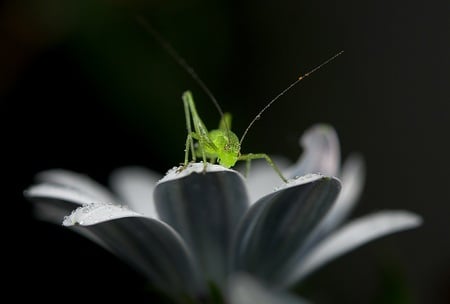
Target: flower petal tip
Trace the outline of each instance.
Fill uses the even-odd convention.
[[[399,220],[404,219],[405,223],[409,224],[409,228],[415,228],[420,226],[424,223],[423,217],[415,213],[409,211],[403,210],[399,210],[397,211],[392,211],[398,218]]]
[[[130,217],[143,216],[125,207],[106,203],[93,203],[80,207],[73,211],[70,215],[65,217],[62,224],[65,226],[73,226],[77,225],[88,226],[96,224],[103,222],[125,217]]]
[[[200,173],[219,172],[223,171],[228,172],[239,173],[234,170],[228,169],[220,165],[208,163],[199,162],[197,163],[190,163],[186,166],[183,165],[170,169],[162,179],[158,181],[158,184],[172,180],[182,178],[187,176],[193,173]]]
[[[320,173],[312,173],[301,176],[298,176],[294,178],[288,180],[288,182],[281,185],[282,186],[276,187],[274,191],[278,191],[291,187],[293,187],[314,182],[319,180],[326,179],[333,180],[339,184],[340,185],[341,183],[339,179],[335,177],[324,175]]]

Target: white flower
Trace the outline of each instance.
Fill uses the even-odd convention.
[[[304,303],[304,301],[284,291],[327,262],[375,238],[398,231],[419,226],[421,217],[406,211],[382,211],[350,222],[341,226],[359,196],[363,183],[364,172],[361,158],[353,156],[340,169],[340,147],[335,131],[329,126],[315,125],[300,139],[305,151],[297,163],[285,169],[284,173],[292,178],[289,182],[272,191],[281,181],[269,166],[256,163],[246,181],[238,172],[215,165],[191,164],[184,170],[173,169],[163,178],[142,168],[125,168],[112,173],[111,184],[118,197],[85,176],[62,170],[45,171],[37,176],[38,184],[29,188],[24,194],[35,203],[37,217],[59,224],[64,218],[64,224],[96,242],[144,274],[154,286],[170,296],[176,302],[182,302],[187,298],[194,300],[209,298],[213,288],[220,290],[226,303],[240,304],[249,303]],[[340,180],[331,176],[339,176],[342,180],[342,190]],[[252,199],[248,199],[247,189]]]

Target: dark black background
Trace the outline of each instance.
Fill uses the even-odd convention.
[[[4,189],[4,233],[7,241],[2,247],[8,258],[4,260],[6,287],[22,300],[31,293],[36,301],[57,302],[66,299],[115,300],[119,299],[150,300],[141,277],[100,248],[65,229],[33,219],[31,205],[22,198],[22,191],[31,184],[35,173],[49,168],[63,168],[85,173],[105,184],[112,169],[127,165],[141,165],[162,172],[182,161],[185,130],[180,94],[186,89],[193,90],[199,110],[207,125],[215,126],[219,117],[211,103],[194,82],[135,21],[135,15],[141,14],[151,21],[197,71],[215,94],[224,108],[234,114],[233,128],[239,135],[259,109],[297,77],[340,50],[346,51],[337,60],[301,83],[265,113],[250,132],[243,150],[285,155],[294,161],[301,152],[297,142],[304,129],[317,122],[328,122],[335,126],[340,136],[344,157],[353,151],[362,152],[367,162],[367,185],[354,216],[382,209],[407,209],[423,215],[425,223],[423,227],[374,242],[333,262],[299,286],[298,291],[318,303],[450,303],[450,256],[448,216],[450,203],[448,170],[450,146],[448,142],[450,99],[450,29],[448,1],[262,1],[173,1],[169,3],[153,1],[43,1],[5,2],[0,10],[0,86]]]

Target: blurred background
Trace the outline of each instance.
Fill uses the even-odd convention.
[[[213,92],[225,110],[233,113],[233,128],[239,136],[254,116],[266,103],[300,75],[341,50],[346,51],[343,55],[290,91],[268,110],[248,134],[243,151],[283,155],[294,161],[302,153],[297,141],[303,131],[318,121],[334,125],[341,139],[344,158],[354,151],[362,153],[367,161],[367,185],[353,217],[382,209],[407,209],[422,215],[426,223],[419,229],[383,238],[334,261],[296,288],[296,292],[318,303],[450,303],[450,250],[449,235],[450,193],[448,189],[450,145],[448,139],[450,102],[450,2],[446,1],[305,1],[205,1],[38,0],[34,1],[4,1],[0,6],[0,89],[5,177],[4,190],[6,247],[8,272],[6,286],[19,300],[33,294],[33,300],[55,303],[65,299],[90,300],[151,300],[142,277],[97,246],[65,229],[33,219],[31,205],[22,198],[22,191],[31,184],[35,173],[52,168],[62,168],[84,173],[107,185],[110,171],[121,166],[140,165],[162,172],[183,161],[185,126],[181,95],[186,88],[193,91],[198,109],[207,126],[215,127],[220,118],[212,103],[193,80],[135,20],[141,14],[165,37],[196,71]]]

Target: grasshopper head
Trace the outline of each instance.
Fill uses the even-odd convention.
[[[212,130],[209,134],[210,137],[217,149],[215,153],[218,160],[219,164],[227,168],[234,166],[237,161],[240,154],[240,145],[239,140],[235,133],[229,130],[223,130],[219,129],[217,130]]]

